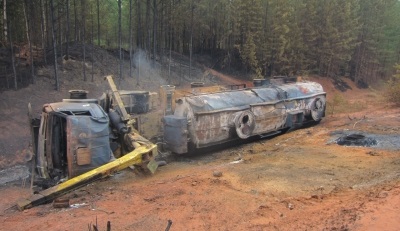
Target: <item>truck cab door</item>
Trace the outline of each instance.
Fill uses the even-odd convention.
[[[68,173],[68,177],[71,178],[96,168],[109,162],[112,155],[109,142],[108,120],[101,121],[95,119],[90,116],[67,116],[67,151]]]

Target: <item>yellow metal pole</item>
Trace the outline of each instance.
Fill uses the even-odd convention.
[[[142,163],[142,155],[148,155],[155,156],[157,153],[157,146],[151,143],[144,145],[142,145],[131,152],[111,162],[85,173],[64,182],[60,184],[44,190],[37,194],[35,194],[28,199],[22,199],[17,202],[17,206],[19,210],[23,210],[35,206],[49,202],[60,196],[94,181],[105,177],[111,174],[119,171],[128,167],[128,166],[135,165]],[[155,169],[154,161],[150,161],[148,165],[151,172],[154,173]]]

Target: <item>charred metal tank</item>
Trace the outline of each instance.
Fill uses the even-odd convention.
[[[176,99],[174,114],[164,116],[164,139],[169,149],[174,152],[180,154],[187,153],[189,145],[198,148],[207,147],[238,139],[247,139],[253,136],[262,136],[294,128],[300,127],[309,121],[319,122],[325,116],[326,94],[320,84],[313,82],[297,82],[293,83],[273,84],[251,88],[224,91],[186,96]]]

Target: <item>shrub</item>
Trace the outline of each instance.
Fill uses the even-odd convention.
[[[345,104],[347,104],[346,100],[341,94],[335,93],[334,94],[332,100],[327,103],[327,110],[329,114],[334,115],[332,114],[340,112],[339,107]]]
[[[387,84],[387,88],[385,94],[388,101],[395,104],[400,105],[400,64],[399,64],[395,66],[396,70],[396,74],[389,80]]]

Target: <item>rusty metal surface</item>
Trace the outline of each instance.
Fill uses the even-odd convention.
[[[156,110],[149,113],[142,114],[132,117],[134,118],[138,121],[137,125],[137,129],[142,136],[147,138],[148,139],[152,140],[154,139],[161,134],[162,130],[160,129],[162,128],[161,119],[163,115],[161,110]]]
[[[69,116],[67,119],[67,149],[68,173],[69,178],[79,175],[95,168],[109,162],[111,155],[111,151],[109,145],[109,137],[108,120],[99,122],[88,116]]]
[[[247,108],[251,105],[260,104],[273,104],[279,101],[289,99],[294,100],[294,99],[310,97],[324,93],[321,85],[313,82],[305,82],[303,83],[296,83],[284,85],[239,90],[237,90],[220,92],[189,96],[186,96],[186,100],[190,103],[195,113],[210,112],[220,110],[232,110]]]
[[[91,150],[87,148],[78,148],[76,151],[76,161],[78,166],[86,165],[90,165],[91,163],[91,158],[92,158],[91,154]]]
[[[164,117],[164,140],[168,146],[171,150],[172,151],[176,153],[185,153],[188,151],[187,148],[187,118],[185,117],[179,117],[171,115],[169,115]]]
[[[119,93],[123,104],[128,114],[138,114],[147,113],[150,109],[150,92],[146,91],[132,91],[120,90]]]
[[[113,80],[112,76],[107,76],[106,78],[112,92],[112,97],[115,102],[112,103],[115,103],[114,108],[114,109],[118,110],[119,114],[120,114],[121,118],[124,122],[128,121],[130,119],[130,115],[127,112],[125,108],[124,104],[122,100],[119,92]]]
[[[280,85],[272,85],[247,89],[243,89],[187,96],[177,100],[174,116],[170,117],[169,120],[175,118],[187,118],[188,121],[187,126],[188,132],[187,139],[197,147],[205,147],[221,143],[238,138],[242,139],[246,139],[252,136],[275,132],[283,129],[296,127],[302,125],[304,121],[309,120],[319,121],[324,116],[325,108],[325,92],[320,84],[312,82],[300,82]],[[180,148],[169,146],[172,149],[185,150],[183,143],[183,138],[177,138]],[[165,137],[173,136],[173,130],[166,130],[164,134]]]
[[[58,102],[44,105],[39,132],[37,151],[37,165],[39,176],[46,179],[51,178],[58,177],[58,179],[63,176],[66,170],[68,170],[68,177],[72,177],[106,163],[110,160],[111,152],[108,143],[109,143],[108,116],[100,106],[96,104],[83,102],[78,103],[64,102]]]

